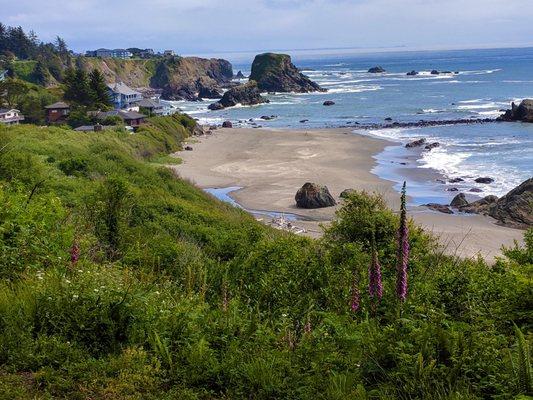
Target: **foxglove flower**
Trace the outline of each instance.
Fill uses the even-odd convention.
[[[402,301],[406,300],[408,288],[408,276],[407,271],[409,256],[408,225],[406,211],[406,183],[404,182],[402,190],[401,201],[400,225],[398,233],[398,248],[397,271],[396,291],[397,297]]]
[[[80,253],[80,248],[76,241],[75,241],[70,249],[70,258],[72,266],[76,265],[79,259]]]
[[[377,250],[375,246],[375,241],[372,237],[372,258],[371,263],[369,267],[369,287],[368,287],[370,298],[376,298],[379,302],[383,295],[382,275],[380,263],[379,263]]]

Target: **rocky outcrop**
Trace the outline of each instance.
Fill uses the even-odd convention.
[[[467,202],[465,195],[462,193],[460,193],[454,197],[450,204],[451,207],[460,208],[460,207],[468,205],[468,200]]]
[[[489,215],[490,209],[495,205],[498,200],[497,196],[490,195],[481,199],[460,207],[460,211],[470,213],[475,213],[480,214]]]
[[[335,102],[333,101],[327,100],[329,101],[324,101],[323,105],[326,106],[330,106],[335,105]]]
[[[422,205],[429,208],[429,209],[443,213],[449,214],[453,214],[453,211],[448,207],[450,206],[434,203],[430,203]]]
[[[473,180],[477,183],[485,184],[489,184],[495,181],[494,180],[494,179],[489,177],[480,177]]]
[[[500,121],[512,121],[533,122],[533,99],[524,99],[518,106],[513,102],[511,105],[511,109],[507,111],[497,119]]]
[[[218,102],[214,103],[209,106],[209,109],[214,110],[218,110],[229,107],[235,106],[239,104],[244,105],[252,105],[266,103],[270,101],[262,96],[255,82],[249,82],[249,83],[229,89]]]
[[[245,79],[245,77],[243,73],[241,73],[243,72],[239,70],[237,74],[235,75],[235,79]]]
[[[159,61],[155,69],[155,73],[150,80],[150,87],[162,89],[162,98],[170,100],[197,100],[199,96],[199,92],[202,92],[203,97],[210,98],[214,97],[217,92],[220,96],[220,88],[229,82],[233,77],[233,72],[231,64],[228,61],[220,59],[206,59],[195,57],[169,57]]]
[[[405,147],[408,148],[412,148],[419,147],[425,144],[426,143],[426,139],[425,138],[421,138],[421,139],[416,140],[412,142],[406,144]]]
[[[382,73],[386,72],[386,70],[380,66],[376,66],[371,68],[368,70],[368,73]]]
[[[291,61],[291,57],[285,54],[265,53],[256,56],[253,62],[249,80],[257,82],[257,86],[261,92],[295,92],[302,93],[318,91],[326,91],[316,83],[312,81],[298,70]]]
[[[328,207],[336,205],[336,201],[332,196],[326,186],[322,186],[315,183],[306,182],[297,192],[295,197],[296,205],[301,208],[312,209],[319,208]]]
[[[533,178],[530,178],[514,189],[499,199],[494,206],[490,208],[489,215],[496,219],[503,225],[519,228],[527,228],[533,226]]]
[[[227,120],[222,123],[222,127],[225,128],[233,128],[233,125],[231,121]]]
[[[434,142],[429,144],[424,147],[426,151],[427,150],[431,150],[440,146],[440,143],[438,142]]]
[[[418,75],[418,72],[414,70],[413,70],[409,72],[408,71],[406,75],[409,76],[414,76]]]

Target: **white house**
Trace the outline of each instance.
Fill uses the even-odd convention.
[[[141,93],[134,90],[122,82],[117,82],[119,83],[107,84],[110,94],[111,98],[115,108],[120,109],[135,106],[135,104],[143,99],[143,97]]]
[[[24,116],[22,114],[21,115],[19,110],[15,109],[6,109],[2,108],[1,110],[0,108],[0,123],[8,125],[13,125],[17,124],[21,121],[24,120]]]
[[[0,70],[0,81],[6,80],[7,76],[8,71],[6,70]]]

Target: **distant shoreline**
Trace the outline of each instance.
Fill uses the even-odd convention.
[[[294,198],[296,191],[307,181],[326,185],[336,199],[343,190],[349,188],[380,192],[391,208],[397,209],[399,205],[399,196],[391,181],[380,178],[371,172],[376,162],[374,156],[393,142],[355,134],[349,129],[328,129],[306,130],[233,128],[216,130],[214,134],[198,138],[198,142],[191,144],[193,151],[178,152],[178,156],[183,159],[183,164],[171,167],[182,177],[191,181],[201,188],[221,188],[236,186],[243,188],[231,193],[231,197],[245,208],[301,215],[313,221],[298,221],[297,225],[305,228],[310,236],[318,237],[321,233],[320,223],[326,224],[334,218],[336,207],[309,210],[296,208]],[[497,226],[491,218],[475,215],[449,215],[433,212],[424,207],[411,207],[409,212],[418,224],[437,235],[447,252],[472,257],[479,253],[488,260],[500,254],[501,244],[509,246],[516,240],[521,241],[523,231]],[[414,167],[412,173],[416,174]]]

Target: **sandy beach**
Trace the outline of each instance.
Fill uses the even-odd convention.
[[[216,130],[213,134],[197,138],[191,143],[193,150],[176,153],[183,161],[182,165],[173,166],[177,174],[203,188],[241,187],[230,196],[246,209],[273,211],[297,215],[303,219],[294,223],[307,230],[307,234],[314,237],[321,236],[320,224],[326,224],[333,219],[336,207],[309,210],[296,208],[294,198],[296,191],[307,181],[326,185],[336,199],[345,188],[380,192],[392,208],[397,209],[399,205],[399,195],[393,188],[393,182],[382,179],[370,172],[375,163],[374,156],[391,143],[384,140],[353,134],[350,129],[292,130],[276,130],[235,128]],[[424,207],[411,207],[409,213],[417,223],[438,236],[447,253],[473,257],[479,254],[489,261],[499,254],[502,245],[511,246],[515,240],[522,240],[523,231],[499,226],[491,218],[475,215],[448,215],[429,210]]]

